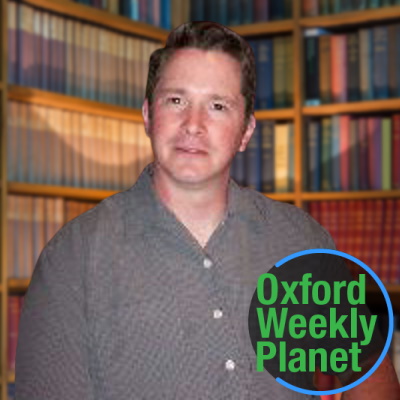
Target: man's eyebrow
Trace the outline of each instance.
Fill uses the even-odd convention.
[[[178,94],[187,94],[187,90],[183,88],[165,88],[157,90],[157,94],[159,95]],[[222,100],[226,101],[230,103],[237,103],[238,100],[236,99],[232,96],[227,95],[223,95],[215,93],[216,94],[210,94],[208,97],[214,100]]]

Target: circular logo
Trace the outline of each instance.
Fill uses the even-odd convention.
[[[364,263],[352,256],[339,251],[327,249],[312,249],[296,253],[282,259],[270,270],[259,277],[257,286],[250,305],[248,320],[249,333],[257,361],[256,370],[260,372],[266,371],[285,387],[304,394],[315,395],[326,395],[338,393],[348,390],[363,382],[378,368],[388,350],[393,333],[393,312],[389,296],[383,284],[374,272]],[[378,286],[383,296],[388,315],[387,337],[385,341],[378,327],[378,317],[367,306],[367,295],[366,286],[371,282]],[[327,374],[341,381],[342,387],[336,388],[322,383]],[[354,277],[354,267],[349,271],[348,263],[355,265],[359,269]]]

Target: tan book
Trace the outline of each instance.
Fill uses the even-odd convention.
[[[82,148],[81,121],[81,114],[77,112],[72,112],[71,119],[71,130],[70,135],[72,154],[72,159],[73,171],[72,169],[73,179],[72,186],[78,187],[82,187],[82,165],[83,161]]]
[[[97,98],[96,92],[97,76],[98,62],[96,58],[98,53],[98,28],[91,25],[89,25],[89,30],[88,37],[89,35],[88,41],[89,39],[88,46],[88,87],[87,85],[88,98],[92,100],[96,100]]]
[[[21,235],[18,239],[19,245],[19,249],[18,250],[21,256],[21,263],[19,267],[19,277],[24,278],[30,278],[33,270],[33,201],[33,196],[21,196],[20,203],[20,211],[19,215],[21,224]]]
[[[33,224],[32,228],[33,236],[33,268],[34,268],[41,253],[46,243],[45,240],[45,202],[43,197],[34,196],[33,199]]]
[[[117,65],[117,104],[124,106],[126,105],[126,89],[125,91],[126,85],[125,77],[126,61],[125,56],[126,38],[124,35],[118,34],[117,37],[118,48]]]
[[[107,32],[103,29],[99,29],[99,70],[98,85],[99,101],[105,102],[107,99],[106,92],[107,94],[107,72],[108,68],[107,51]]]
[[[322,103],[327,103],[331,102],[331,40],[330,35],[324,35],[319,37],[319,79],[320,95]]]
[[[37,164],[38,178],[37,183],[47,183],[48,158],[49,160],[48,152],[49,154],[48,147],[49,140],[48,136],[51,134],[48,123],[48,114],[50,109],[45,106],[38,106],[35,110],[37,117],[37,128],[36,126],[37,132],[36,134],[37,140],[38,157],[36,163]]]
[[[120,120],[116,119],[111,119],[110,151],[110,155],[112,175],[112,184],[111,189],[116,190],[121,190],[122,186],[121,177],[121,164],[120,166],[121,158],[120,148],[121,138],[121,127]]]
[[[112,126],[112,118],[105,118],[104,124],[103,139],[104,137],[105,161],[103,188],[112,190],[112,184],[113,176],[111,156],[112,136],[113,129]]]
[[[121,159],[122,181],[122,188],[126,189],[130,187],[134,184],[137,179],[139,175],[139,167],[138,159],[139,155],[138,146],[138,134],[137,123],[122,120],[121,123],[122,127],[121,128],[122,137],[121,140]]]
[[[83,24],[82,27],[82,64],[81,95],[84,98],[89,98],[89,90],[88,92],[89,84],[89,77],[91,73],[89,60],[90,44],[90,37],[89,32],[90,26],[87,24]]]
[[[31,147],[31,158],[30,177],[29,181],[33,183],[41,183],[40,170],[40,160],[43,156],[41,153],[41,145],[42,147],[41,138],[41,117],[40,108],[44,107],[36,104],[31,104],[31,111],[29,120],[30,124]]]
[[[62,133],[62,150],[63,148],[62,157],[63,162],[62,167],[62,180],[64,185],[69,186],[73,186],[73,160],[72,133],[72,112],[68,110],[61,110],[63,115],[62,120],[63,120]]]
[[[81,124],[81,138],[82,170],[82,183],[84,188],[90,188],[92,183],[92,172],[93,162],[91,154],[92,154],[92,149],[91,125],[91,120],[92,116],[83,112],[80,116]]]
[[[9,277],[16,277],[16,274],[18,262],[18,255],[16,252],[16,248],[18,240],[18,201],[17,197],[19,196],[9,194],[7,197],[7,262],[7,269]]]
[[[139,163],[138,168],[140,174],[148,164],[153,161],[152,149],[150,140],[146,134],[143,124],[137,124],[138,130],[138,148],[139,158],[138,156]]]
[[[108,0],[107,5],[107,11],[113,14],[118,14],[119,12],[119,0]]]
[[[274,139],[275,146],[274,151],[274,162],[275,184],[275,192],[288,192],[289,188],[289,124],[275,124]]]

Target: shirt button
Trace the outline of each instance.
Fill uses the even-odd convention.
[[[232,360],[230,359],[225,362],[225,368],[229,371],[233,371],[235,368],[235,362]]]
[[[221,309],[216,309],[213,311],[213,315],[214,319],[218,319],[222,317],[223,315],[223,313]]]
[[[205,258],[203,262],[203,264],[204,268],[208,268],[207,269],[211,267],[212,266],[212,262],[209,258]]]

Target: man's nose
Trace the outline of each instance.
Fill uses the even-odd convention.
[[[184,121],[184,125],[185,133],[191,135],[197,135],[205,133],[206,113],[203,107],[199,105],[194,106],[190,106],[186,111],[186,117]]]

